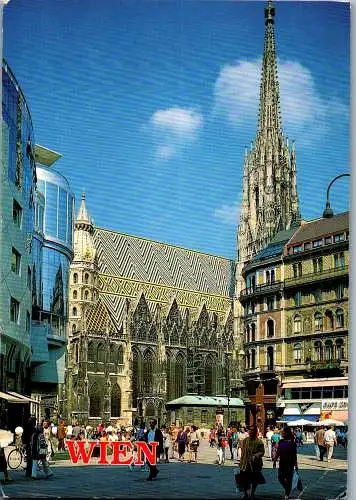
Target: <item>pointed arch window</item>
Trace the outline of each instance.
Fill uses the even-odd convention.
[[[78,296],[77,290],[74,290],[73,293],[73,299],[76,300],[77,298],[77,294]]]
[[[171,331],[170,337],[170,341],[171,345],[178,345],[179,343],[179,336],[176,324],[174,324]]]
[[[133,348],[132,351],[132,403],[135,408],[138,404],[138,395],[141,389],[140,378],[140,368],[142,365],[142,359],[141,355],[137,349]]]
[[[117,418],[121,416],[121,390],[118,384],[117,383],[112,386],[111,393],[111,418]]]
[[[149,349],[147,349],[144,354],[143,367],[143,388],[145,393],[149,394],[153,392],[153,387],[154,365],[154,356],[153,352]]]
[[[84,283],[87,284],[89,283],[89,274],[87,273],[85,273],[84,278]]]
[[[176,357],[175,366],[175,398],[181,397],[182,396],[184,391],[185,369],[185,362],[184,355],[180,352],[179,352]]]
[[[84,295],[84,299],[87,300],[89,299],[89,291],[87,290],[85,290]]]
[[[245,359],[246,367],[246,369],[250,369],[250,353],[251,352],[247,351]]]
[[[73,307],[72,312],[72,316],[75,317],[77,316],[77,308],[75,307]]]
[[[117,362],[119,365],[123,365],[124,363],[124,350],[122,345],[121,344],[118,348],[117,353]]]
[[[93,342],[89,342],[88,347],[88,361],[91,362],[95,362],[96,358],[95,353],[96,355],[95,346]]]
[[[105,346],[103,344],[99,344],[98,346],[97,353],[97,361],[101,363],[104,363],[105,361]]]
[[[90,417],[100,417],[101,415],[102,404],[100,392],[97,384],[93,383],[89,391],[89,411]]]
[[[155,325],[151,325],[150,329],[149,330],[148,337],[148,341],[153,342],[157,342],[157,330]]]
[[[187,344],[187,330],[188,329],[184,328],[182,334],[181,333],[180,343],[181,345],[186,346]]]
[[[116,344],[110,344],[110,363],[115,364],[116,366],[117,362],[117,348]]]
[[[246,328],[246,342],[249,343],[250,341],[250,325],[247,325]]]
[[[73,283],[76,284],[78,283],[78,275],[79,274],[75,273],[73,275]]]
[[[211,396],[213,395],[213,391],[214,369],[214,360],[212,356],[208,355],[206,359],[205,366],[205,390],[204,392],[206,396]]]
[[[73,324],[72,327],[72,333],[76,333],[76,324]]]

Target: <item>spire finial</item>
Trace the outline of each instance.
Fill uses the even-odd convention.
[[[273,1],[272,0],[268,0],[268,3],[266,8],[265,9],[265,24],[274,23],[275,9],[273,5]]]
[[[83,190],[82,194],[82,198],[81,199],[85,201],[86,197],[86,194]]]

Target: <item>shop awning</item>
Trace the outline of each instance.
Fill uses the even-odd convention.
[[[297,420],[303,418],[303,420],[307,420],[311,422],[318,422],[319,420],[319,415],[307,415],[303,414],[301,418],[301,415],[283,415],[282,420],[284,422],[289,422]]]
[[[282,384],[282,389],[307,388],[316,387],[320,388],[322,387],[343,386],[348,385],[348,378],[346,377],[332,380],[334,379],[322,379],[324,380],[316,379],[307,379],[297,380],[286,382]]]
[[[24,404],[32,403],[39,404],[39,402],[26,396],[21,395],[15,392],[9,391],[7,393],[3,392],[0,392],[0,399],[2,399],[8,401],[9,403]]]

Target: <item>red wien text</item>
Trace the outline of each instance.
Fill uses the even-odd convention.
[[[88,464],[92,456],[95,447],[99,445],[100,453],[98,464],[109,465],[129,465],[133,463],[137,465],[145,465],[144,456],[149,465],[156,465],[156,458],[158,442],[153,442],[149,443],[138,441],[133,444],[131,442],[121,441],[107,442],[109,441],[84,441],[66,440],[66,445],[68,449],[72,464],[77,464],[81,460],[83,464]],[[111,461],[108,460],[108,447],[112,449]],[[135,459],[132,452],[135,446],[136,453]]]

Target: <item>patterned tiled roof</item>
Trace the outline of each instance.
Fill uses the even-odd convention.
[[[172,245],[95,227],[93,238],[97,254],[102,299],[119,323],[121,319],[126,297],[133,299],[138,297],[138,290],[143,291],[147,299],[157,303],[168,304],[175,295],[179,306],[196,308],[206,301],[208,310],[226,311],[226,305],[232,299],[234,287],[234,262],[228,259]],[[149,303],[151,311],[155,307]]]

